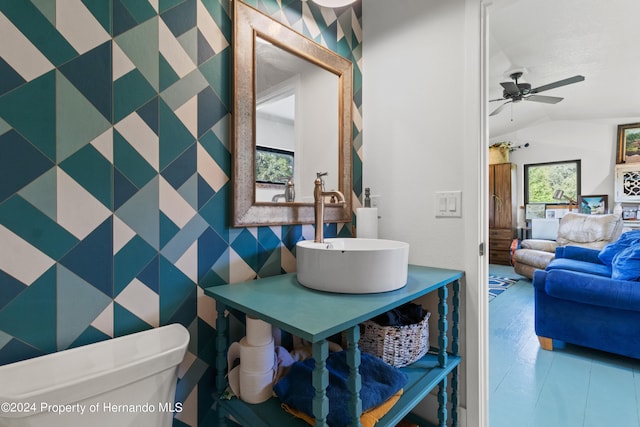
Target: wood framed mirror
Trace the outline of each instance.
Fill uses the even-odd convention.
[[[325,190],[339,190],[345,195],[346,203],[336,204],[326,200],[324,222],[350,222],[352,209],[352,118],[353,64],[346,59],[239,0],[234,0],[233,61],[234,86],[232,124],[232,225],[237,227],[290,224],[309,224],[314,222],[313,185],[317,172],[330,172],[325,179]],[[271,160],[278,171],[271,173],[256,172],[258,149],[262,152],[276,153]],[[282,197],[289,179],[294,183],[295,199]],[[264,118],[274,118],[270,127],[264,128]],[[288,129],[284,134],[279,130],[284,126]]]

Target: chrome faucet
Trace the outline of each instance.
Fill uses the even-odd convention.
[[[314,182],[314,207],[315,229],[315,237],[314,242],[323,243],[324,241],[324,197],[329,196],[337,199],[337,204],[345,204],[345,196],[339,191],[324,191],[324,182],[321,177],[329,174],[326,172],[322,173],[318,172],[317,177]]]

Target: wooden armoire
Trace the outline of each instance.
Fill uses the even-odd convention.
[[[516,235],[516,210],[517,206],[516,195],[516,166],[510,163],[490,164],[489,167],[489,263],[496,264],[510,265],[510,250],[511,244]]]

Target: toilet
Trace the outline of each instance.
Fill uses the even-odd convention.
[[[182,402],[175,402],[175,394],[178,366],[183,360],[190,337],[186,328],[177,323],[157,328],[6,365],[0,367],[0,427],[60,427],[64,426],[131,427],[171,427],[174,415],[182,411]]]

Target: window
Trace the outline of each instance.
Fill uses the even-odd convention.
[[[267,147],[258,146],[256,149],[256,182],[262,183],[277,184],[285,185],[289,178],[293,177],[294,159],[294,152],[292,151],[278,149]]]
[[[570,198],[575,202],[580,194],[580,187],[581,167],[580,160],[573,160],[571,161],[565,161],[531,164],[524,164],[524,200],[525,204],[535,203],[554,204],[567,204]],[[557,190],[563,190],[564,196],[563,200],[557,200],[552,197]]]

